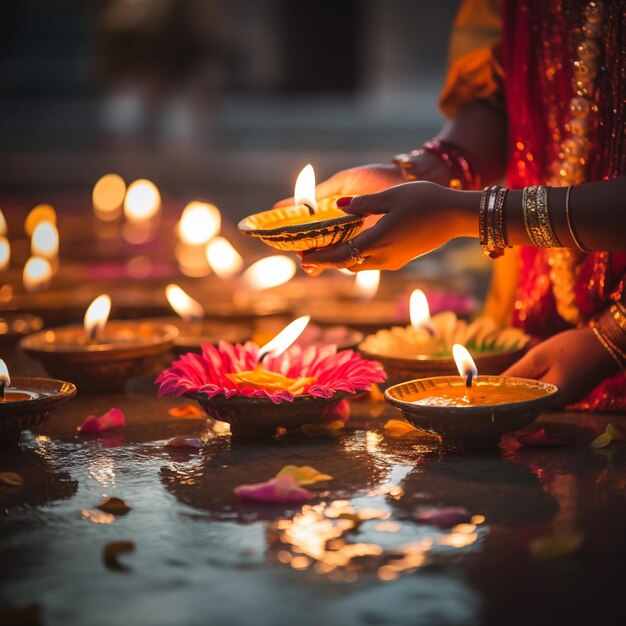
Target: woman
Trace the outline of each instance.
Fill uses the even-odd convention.
[[[358,235],[352,242],[302,255],[302,267],[312,276],[327,267],[394,269],[457,236],[479,237],[486,253],[497,259],[487,313],[502,323],[508,320],[543,341],[505,373],[551,381],[561,387],[564,401],[586,410],[626,411],[626,296],[623,292],[626,273],[626,226],[626,145],[624,134],[626,119],[626,2],[620,1],[505,0],[501,16],[496,1],[468,0],[461,7],[452,38],[452,65],[439,103],[451,120],[436,139],[407,155],[397,155],[393,165],[371,165],[341,172],[318,186],[319,196],[361,194],[357,199],[343,198],[337,203],[351,213],[384,215],[374,226]],[[483,191],[459,191],[492,185],[506,174],[508,192],[487,188]]]

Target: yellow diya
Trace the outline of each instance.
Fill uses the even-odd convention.
[[[248,216],[238,223],[239,230],[245,235],[258,238],[271,247],[287,251],[302,251],[330,246],[353,238],[363,226],[364,217],[348,214],[337,208],[336,201],[340,196],[332,196],[317,201],[315,194],[315,177],[313,168],[309,163],[301,172],[296,182],[294,196],[296,205],[276,208]]]

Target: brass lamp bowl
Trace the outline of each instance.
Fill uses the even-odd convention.
[[[365,219],[361,216],[347,214],[332,206],[331,202],[321,204],[312,220],[308,209],[305,205],[281,207],[248,216],[239,222],[238,228],[245,235],[258,238],[271,247],[285,251],[302,251],[330,246],[353,238],[360,230]]]
[[[42,363],[45,369],[54,377],[71,379],[81,392],[97,393],[122,389],[128,379],[146,373],[168,353],[178,335],[178,329],[172,325],[139,321],[130,321],[114,320],[107,323],[101,340],[97,343],[86,343],[83,326],[77,325],[61,327],[41,331],[25,337],[20,344],[23,350]]]
[[[9,400],[0,402],[0,445],[9,445],[18,443],[22,431],[30,429],[47,421],[54,409],[71,398],[76,394],[76,385],[60,380],[42,378],[20,377],[12,377],[11,386],[7,390],[7,396],[13,393],[18,394],[24,398],[13,401]]]
[[[233,437],[252,439],[270,438],[274,436],[278,427],[297,429],[303,425],[320,421],[326,411],[337,405],[341,400],[353,394],[339,390],[329,398],[320,398],[309,395],[295,396],[292,402],[283,402],[276,404],[266,397],[256,397],[236,396],[227,398],[221,394],[210,399],[204,392],[192,392],[183,395],[197,401],[205,412],[214,419],[229,423]]]
[[[475,381],[475,385],[514,388],[531,392],[535,396],[514,401],[487,405],[462,405],[436,406],[420,403],[420,394],[441,387],[441,393],[445,395],[445,390],[454,387],[464,386],[463,380],[458,376],[440,376],[408,381],[388,388],[385,392],[385,400],[403,413],[404,417],[416,428],[431,434],[440,436],[444,445],[453,449],[486,448],[496,446],[503,434],[524,428],[532,423],[543,409],[556,400],[560,393],[558,386],[548,383],[521,378],[494,376],[479,376]]]

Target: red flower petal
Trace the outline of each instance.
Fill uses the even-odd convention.
[[[262,483],[242,485],[234,489],[235,494],[242,499],[258,502],[275,503],[297,503],[310,501],[313,498],[313,494],[305,488],[299,486],[291,475],[285,475]]]
[[[125,423],[125,416],[122,410],[118,408],[113,408],[100,416],[91,415],[86,418],[81,426],[77,427],[77,431],[81,433],[93,433],[122,427]]]
[[[532,433],[518,436],[517,438],[518,442],[524,446],[535,447],[561,447],[566,445],[566,441],[559,437],[547,434],[544,428]]]

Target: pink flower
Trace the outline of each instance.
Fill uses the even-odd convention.
[[[253,484],[245,484],[235,488],[234,493],[241,499],[259,502],[276,503],[297,503],[310,501],[313,497],[312,493],[306,489],[298,485],[292,475],[284,475],[279,477],[273,478],[265,482]]]
[[[125,423],[125,416],[122,410],[118,408],[113,408],[100,416],[91,415],[86,418],[81,426],[77,427],[77,431],[84,434],[87,433],[93,433],[122,427]]]
[[[228,398],[237,395],[252,397],[268,397],[276,404],[293,400],[294,395],[286,390],[255,389],[243,386],[238,387],[225,374],[255,370],[257,363],[258,345],[251,342],[235,345],[221,341],[217,347],[207,344],[202,345],[201,354],[190,353],[183,355],[159,375],[155,382],[159,384],[159,397],[166,395],[180,396],[193,392],[204,392],[209,399],[220,394]],[[305,348],[294,345],[279,356],[269,356],[264,359],[263,366],[266,370],[279,373],[290,378],[313,378],[314,380],[302,389],[302,394],[323,398],[331,398],[336,391],[345,391],[352,394],[369,389],[373,383],[386,381],[386,376],[380,364],[374,361],[364,359],[352,350],[338,352],[335,344],[323,347],[310,346]]]

